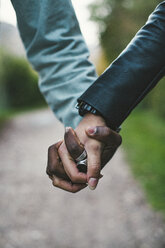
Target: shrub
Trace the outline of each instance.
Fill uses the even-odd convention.
[[[11,108],[18,109],[20,108],[31,107],[39,106],[44,104],[44,101],[38,88],[38,77],[37,75],[32,69],[26,60],[26,59],[18,57],[4,53],[1,54],[3,54],[1,76],[2,78],[0,86],[3,90],[0,93],[0,98],[3,99],[5,98],[6,100],[3,100],[3,105],[5,101],[7,101],[6,105]]]

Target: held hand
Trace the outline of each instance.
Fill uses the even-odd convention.
[[[84,117],[75,130],[77,135],[79,138],[81,143],[84,144],[84,147],[87,153],[87,181],[90,189],[95,189],[98,183],[100,175],[101,165],[101,155],[104,147],[103,143],[95,139],[91,139],[87,134],[86,131],[92,126],[101,126],[106,127],[106,124],[104,120],[101,116],[97,116],[90,113],[89,113],[84,116]]]
[[[69,148],[70,155],[63,141],[57,143],[49,148],[48,153],[48,160],[47,173],[53,181],[54,186],[61,188],[70,192],[77,192],[86,187],[88,182],[90,187],[93,189],[96,185],[100,176],[100,170],[109,160],[113,155],[118,147],[121,143],[121,136],[118,134],[112,131],[108,128],[104,126],[100,127],[89,128],[90,124],[94,124],[92,126],[103,124],[105,125],[103,120],[90,120],[94,118],[93,114],[91,117],[89,116],[80,123],[77,129],[82,137],[82,139],[86,140],[85,145],[90,140],[92,144],[91,153],[93,148],[96,148],[95,152],[100,154],[99,161],[102,160],[96,168],[92,168],[95,174],[93,175],[99,175],[96,179],[88,180],[88,176],[78,171],[76,163],[74,161],[75,157],[72,158],[71,155],[73,155],[72,150],[76,156],[82,151],[83,146],[77,137],[75,141],[73,137],[69,142]],[[86,147],[90,146],[89,144],[84,148],[89,151]],[[83,124],[86,119],[87,123]],[[93,180],[92,185],[89,183]],[[97,153],[95,159],[97,161]],[[89,152],[88,153],[88,157],[90,157]],[[95,169],[98,168],[98,171]],[[94,140],[97,139],[98,141]],[[89,175],[89,169],[88,172]],[[94,181],[94,187],[93,185]]]
[[[101,126],[99,127],[90,127],[86,132],[89,137],[97,140],[103,143],[104,144],[104,148],[102,153],[101,156],[101,169],[104,167],[113,156],[115,153],[118,147],[121,145],[122,141],[122,137],[116,132],[107,127],[103,127]]]
[[[75,167],[76,166],[73,160],[68,153],[68,152],[63,141],[60,141],[55,144],[49,147],[48,152],[48,159],[46,172],[51,180],[54,186],[60,188],[69,192],[75,193],[85,188],[87,185],[86,183],[82,183],[78,184],[72,182],[70,178],[67,174],[64,168],[63,163],[58,152],[61,145],[63,152],[69,161],[69,166],[71,162],[71,167]],[[76,174],[79,174],[79,172],[76,167],[76,173],[75,171],[72,173]],[[86,182],[86,175],[83,173],[82,173],[85,177],[84,181]]]
[[[87,186],[87,175],[79,171],[76,164],[73,159],[69,154],[64,142],[62,142],[54,145],[49,148],[48,153],[48,160],[47,173],[51,179],[52,179],[55,186],[71,192],[76,192]],[[94,116],[85,116],[78,126],[77,131],[80,130],[78,133],[82,136],[82,138],[86,137],[86,140],[91,140],[91,143],[95,143],[94,139],[89,138],[85,132],[85,128],[90,126],[91,124],[92,126],[99,125],[105,125],[105,123],[102,118],[93,118]],[[101,144],[101,142],[95,141],[99,144]],[[84,139],[81,140],[85,141]]]
[[[101,142],[104,146],[102,150],[101,151],[97,150],[99,156],[100,153],[101,160],[100,169],[99,167],[98,169],[98,173],[113,156],[117,149],[120,145],[122,141],[121,136],[117,133],[111,130],[110,128],[101,126],[101,127],[92,127],[86,130],[87,135],[91,138],[96,139]],[[72,128],[67,128],[65,135],[65,143],[68,151],[72,158],[76,159],[78,157],[82,154],[85,149],[80,142],[75,132]],[[83,166],[79,167],[80,170],[88,173],[89,166],[88,169],[85,165],[81,165]],[[94,186],[89,185],[91,189],[94,189]],[[77,149],[78,145],[80,148],[78,152],[77,151],[76,147]],[[98,181],[101,176],[102,177],[99,173],[98,179]],[[88,156],[87,158],[91,155],[87,151]],[[95,170],[94,173],[97,173]]]

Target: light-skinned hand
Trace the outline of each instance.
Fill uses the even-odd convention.
[[[88,156],[88,164],[87,175],[79,171],[76,164],[74,160],[70,154],[72,154],[71,150],[76,151],[75,145],[72,138],[71,144],[67,151],[65,142],[61,141],[50,147],[48,151],[48,160],[47,173],[52,180],[54,185],[55,186],[70,192],[77,192],[86,187],[88,182],[90,189],[95,189],[98,183],[100,176],[100,171],[103,166],[109,161],[121,143],[121,136],[117,133],[113,131],[109,128],[105,126],[105,123],[102,117],[93,115],[88,113],[83,119],[75,130],[79,140],[81,140],[77,144],[77,149],[79,149],[78,146],[83,144]],[[67,132],[72,128],[67,128],[66,134]]]

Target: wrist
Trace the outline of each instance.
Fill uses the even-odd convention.
[[[82,101],[80,102],[76,105],[76,107],[78,110],[80,115],[83,116],[83,120],[85,117],[85,120],[90,120],[90,122],[98,122],[101,126],[101,122],[103,126],[104,124],[105,126],[106,122],[101,114],[92,106],[85,102]]]
[[[89,114],[93,114],[92,115],[100,117],[98,120],[99,121],[100,118],[100,121],[102,120],[103,121],[103,125],[110,127],[113,131],[115,131],[119,133],[121,129],[121,127],[115,127],[117,128],[112,127],[110,123],[106,120],[100,112],[91,105],[83,101],[80,101],[80,99],[76,105],[77,110],[78,109],[80,115],[84,117]],[[95,117],[94,119],[96,120]]]
[[[90,126],[106,126],[106,123],[103,117],[99,115],[97,115],[90,113],[86,113],[83,117],[82,121],[90,124]]]
[[[87,130],[92,127],[101,126],[106,126],[106,124],[104,120],[101,116],[98,116],[90,113],[86,113],[88,114],[85,114],[83,118],[80,122],[75,130],[81,142],[81,143],[85,144],[85,143],[89,138],[86,133]]]

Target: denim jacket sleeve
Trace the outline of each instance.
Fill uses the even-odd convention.
[[[121,124],[135,107],[156,84],[164,75],[165,71],[165,1],[163,1],[157,7],[150,16],[146,24],[139,31],[123,52],[119,56],[82,96],[77,101],[84,101],[92,106],[102,114],[110,127],[115,129],[121,125]]]
[[[86,45],[81,33],[77,19],[72,5],[70,0],[36,0],[11,0],[16,12],[19,31],[25,47],[28,59],[39,74],[39,87],[50,107],[51,107],[58,119],[66,125],[74,127],[77,125],[81,118],[75,108],[77,99],[96,79],[96,74],[95,69],[88,59],[89,53]]]

